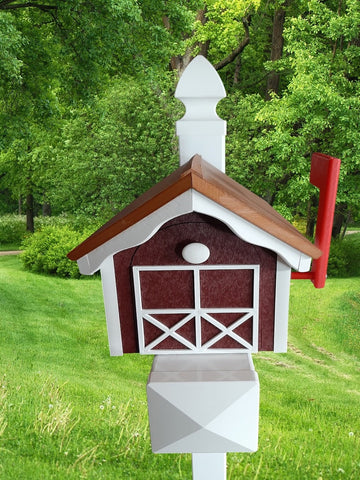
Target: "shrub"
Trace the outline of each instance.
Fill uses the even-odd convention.
[[[306,235],[306,227],[307,222],[306,218],[302,217],[301,217],[297,215],[291,222],[296,229],[301,233],[304,235]]]
[[[66,226],[75,231],[82,231],[87,230],[91,232],[95,231],[103,222],[84,215],[64,215],[57,216],[43,216],[35,217],[34,221],[35,225],[35,232],[47,226],[61,227]],[[25,215],[10,214],[6,215],[0,216],[0,244],[11,244],[20,245],[28,234],[30,233],[26,231],[26,219]]]
[[[332,241],[329,258],[328,269],[328,277],[341,278],[347,277],[360,276],[360,233],[354,234],[348,235],[342,240],[336,239]]]
[[[66,257],[67,253],[77,245],[91,233],[89,231],[80,233],[66,225],[60,226],[53,226],[49,225],[44,227],[25,239],[22,245],[24,250],[20,257],[25,268],[31,271],[36,272],[57,275],[61,277],[76,278],[80,278],[80,273],[76,262],[71,261]]]
[[[25,217],[23,216],[12,214],[0,216],[0,244],[20,244],[23,240],[25,236],[26,232],[26,224]]]
[[[47,226],[61,227],[66,226],[73,230],[78,231],[91,230],[91,233],[101,226],[103,222],[92,217],[81,215],[64,214],[57,216],[43,216],[35,217],[35,231],[39,230]]]

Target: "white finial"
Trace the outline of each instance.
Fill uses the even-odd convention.
[[[180,157],[180,165],[184,164],[196,154],[200,155],[207,161],[225,173],[225,146],[226,122],[218,117],[216,110],[217,103],[227,95],[220,77],[212,65],[204,57],[199,55],[187,67],[180,79],[174,96],[183,102],[186,108],[186,112],[183,118],[176,122],[176,132],[179,137]]]

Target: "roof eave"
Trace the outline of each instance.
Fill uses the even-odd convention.
[[[134,225],[188,190],[193,189],[208,198],[276,238],[314,259],[319,258],[322,253],[318,248],[304,237],[287,221],[263,200],[228,177],[223,173],[203,160],[199,155],[195,155],[191,160],[142,195],[104,225],[67,255],[72,260],[78,260]]]

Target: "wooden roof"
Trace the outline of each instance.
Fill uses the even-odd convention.
[[[141,220],[175,198],[188,190],[193,189],[278,239],[314,259],[319,258],[322,252],[313,244],[302,235],[286,220],[266,202],[253,193],[230,178],[225,174],[202,159],[199,155],[195,155],[192,159],[139,197],[68,254],[70,260],[77,260],[82,257]]]

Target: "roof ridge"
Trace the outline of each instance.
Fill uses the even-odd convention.
[[[298,230],[285,219],[272,207],[260,197],[232,179],[197,154],[188,161],[136,199],[68,254],[69,259],[76,260],[85,255],[133,225],[188,190],[196,191],[273,236],[308,255],[315,259],[321,255],[321,251],[301,234]]]
[[[189,165],[189,169],[188,167],[182,174],[181,172],[180,178],[182,178],[189,174],[194,174],[202,178],[203,178],[203,172],[202,163],[207,161],[205,161],[199,154],[195,154],[185,165]]]

